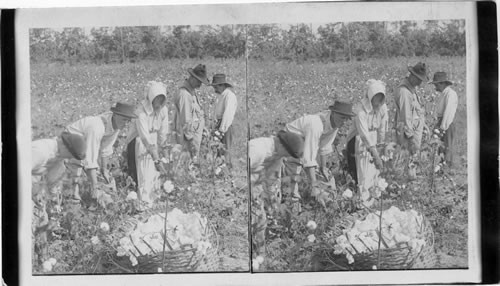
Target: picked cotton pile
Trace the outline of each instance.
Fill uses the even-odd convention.
[[[184,214],[181,210],[175,208],[167,214],[167,239],[168,245],[164,246],[166,250],[170,250],[169,245],[174,251],[186,246],[194,247],[204,254],[206,253],[207,249],[212,247],[210,242],[203,240],[206,231],[207,223],[207,219],[202,217],[198,212]],[[163,237],[164,231],[164,214],[157,214],[152,216],[144,223],[139,222],[133,232],[120,239],[117,256],[121,256],[128,255],[134,267],[137,263],[137,256],[160,253],[163,251],[163,247],[164,241]]]
[[[418,253],[425,244],[425,239],[423,236],[423,217],[413,210],[401,211],[396,207],[393,206],[389,209],[382,212],[382,241],[380,244],[380,249],[392,248],[403,243],[408,244],[412,252]],[[355,263],[353,255],[359,253],[369,253],[377,250],[379,238],[379,216],[374,213],[370,213],[363,221],[356,220],[353,226],[350,230],[345,230],[344,233],[336,238],[334,248],[334,254],[345,254],[349,264]]]

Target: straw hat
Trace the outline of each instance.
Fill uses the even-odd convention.
[[[201,64],[198,64],[194,69],[192,68],[188,68],[188,73],[199,80],[203,83],[207,85],[209,85],[210,84],[208,79],[207,77],[206,66]]]

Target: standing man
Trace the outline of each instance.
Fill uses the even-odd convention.
[[[66,131],[72,134],[82,135],[86,141],[86,156],[82,163],[85,171],[90,181],[92,197],[98,199],[102,194],[97,192],[97,170],[100,168],[101,173],[107,183],[111,182],[112,178],[107,167],[108,158],[113,154],[113,146],[117,138],[120,131],[130,122],[132,118],[136,118],[134,106],[127,104],[118,102],[115,107],[111,107],[110,111],[101,114],[96,116],[91,116],[83,118],[73,123],[66,127]],[[80,199],[77,188],[74,195],[76,199]]]
[[[438,121],[434,129],[438,129],[440,134],[444,134],[442,138],[444,144],[444,148],[440,148],[440,153],[444,153],[446,162],[451,169],[454,163],[454,141],[455,125],[454,120],[458,104],[458,97],[456,92],[451,87],[452,83],[448,78],[446,72],[436,72],[430,84],[434,84],[435,90],[441,93],[437,106],[437,117]]]
[[[205,126],[204,117],[204,113],[201,107],[196,90],[200,88],[202,83],[208,85],[209,85],[205,65],[198,64],[194,69],[190,68],[187,70],[190,76],[184,82],[180,88],[178,94],[174,96],[174,105],[176,110],[176,114],[174,120],[174,129],[176,136],[176,143],[181,145],[189,151],[191,158],[195,161],[199,152],[202,138],[203,131]]]
[[[232,125],[237,108],[237,97],[231,89],[232,85],[226,81],[226,77],[225,74],[217,74],[213,76],[212,85],[216,94],[215,108],[214,112],[216,117],[216,121],[215,132],[214,132],[224,145],[224,150],[217,155],[225,155],[226,164],[230,167],[232,167],[231,151],[233,139],[233,127]]]
[[[420,148],[423,130],[425,125],[425,110],[422,108],[421,103],[416,93],[416,87],[420,85],[423,81],[427,82],[428,80],[425,63],[418,63],[412,67],[407,67],[410,73],[395,90],[394,96],[396,107],[394,126],[396,133],[396,142],[404,148],[409,150],[412,155],[416,154]]]
[[[328,180],[330,179],[326,168],[327,155],[333,152],[332,144],[337,134],[339,128],[343,126],[345,122],[353,117],[352,104],[338,101],[337,100],[328,110],[314,115],[305,115],[286,125],[284,130],[290,132],[294,133],[304,138],[304,150],[302,158],[300,160],[287,160],[285,164],[285,169],[287,173],[292,175],[292,199],[297,201],[301,198],[298,189],[298,184],[294,177],[300,174],[302,166],[304,167],[310,183],[313,189],[316,187],[316,168],[318,167],[317,156],[319,153],[319,172]]]

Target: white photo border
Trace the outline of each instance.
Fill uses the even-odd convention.
[[[19,209],[20,279],[21,285],[86,285],[98,283],[98,285],[185,285],[200,284],[263,285],[383,284],[479,282],[481,273],[480,254],[479,142],[478,85],[478,58],[476,12],[475,2],[353,2],[289,3],[174,5],[164,6],[128,7],[17,9],[15,22],[16,32],[17,117],[17,129],[19,173]],[[369,21],[434,20],[466,19],[467,98],[468,174],[469,234],[468,238],[469,268],[464,270],[423,270],[399,271],[273,273],[162,274],[146,275],[75,275],[33,276],[31,264],[31,178],[30,170],[31,154],[30,149],[31,135],[29,28],[112,26],[193,25],[288,23],[311,23]]]

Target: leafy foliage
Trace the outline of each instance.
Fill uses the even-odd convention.
[[[88,30],[81,28],[64,28],[61,32],[50,29],[30,29],[30,53],[32,62],[54,62],[74,64],[80,62],[93,63],[134,62],[146,59],[161,60],[165,58],[172,59],[201,58],[238,58],[245,55],[245,45],[248,44],[250,59],[270,59],[274,58],[302,62],[308,60],[334,61],[343,60],[351,61],[372,58],[387,58],[391,56],[465,56],[465,33],[463,20],[450,20],[448,21],[422,21],[328,23],[313,28],[312,24],[302,23],[291,25],[266,24],[256,25],[191,26],[187,25],[172,26],[122,27],[95,27]]]

